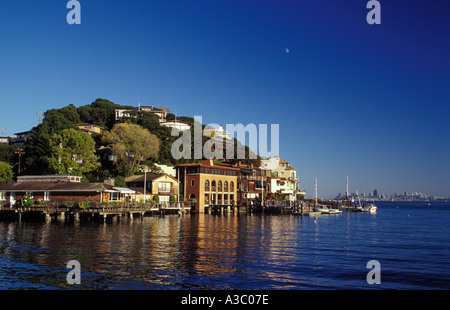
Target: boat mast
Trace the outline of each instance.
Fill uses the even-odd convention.
[[[318,197],[317,192],[317,178],[315,178],[315,204],[317,204]]]
[[[346,199],[348,199],[348,195],[349,191],[348,186],[348,175],[346,178]]]

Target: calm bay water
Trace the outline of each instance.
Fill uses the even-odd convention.
[[[325,215],[315,218],[288,215],[266,216],[241,214],[217,215],[153,216],[138,220],[104,224],[88,223],[75,224],[53,223],[0,222],[0,289],[209,289],[280,289],[450,289],[450,204],[378,203],[378,214],[345,212],[339,215]],[[81,263],[81,284],[72,286],[66,283],[67,262],[74,259]],[[375,259],[381,263],[381,285],[368,285],[366,263]]]

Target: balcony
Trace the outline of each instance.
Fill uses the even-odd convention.
[[[174,189],[173,188],[169,189],[163,188],[158,188],[158,194],[161,195],[176,195],[176,193]]]

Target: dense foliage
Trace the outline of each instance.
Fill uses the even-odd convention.
[[[21,151],[21,169],[20,174],[39,175],[58,173],[62,174],[67,173],[82,175],[86,181],[101,182],[108,178],[122,180],[127,176],[138,172],[140,165],[144,164],[151,168],[155,162],[160,164],[175,165],[181,163],[195,162],[193,151],[193,130],[192,135],[191,159],[173,159],[171,152],[172,145],[180,136],[171,136],[171,128],[160,126],[158,116],[149,112],[141,111],[132,111],[130,118],[122,120],[123,124],[118,125],[115,121],[115,109],[132,109],[132,106],[122,106],[108,100],[100,98],[88,105],[77,107],[69,105],[59,109],[52,109],[45,112],[43,121],[31,130],[30,137]],[[7,162],[14,167],[14,172],[18,174],[19,151],[17,147],[9,146],[1,146],[0,153],[0,160]],[[90,136],[78,130],[74,125],[82,123],[96,124],[103,128],[103,133]],[[194,123],[193,117],[177,117],[177,120]],[[127,129],[128,133],[118,134],[118,128]],[[170,120],[175,119],[175,115],[169,113],[165,119]],[[257,165],[260,160],[243,160]],[[139,151],[130,149],[131,146],[136,147]],[[129,154],[135,156],[131,162]],[[203,137],[203,144],[209,138]],[[126,143],[128,148],[123,148]]]

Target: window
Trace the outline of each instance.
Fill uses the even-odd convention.
[[[171,197],[167,196],[159,196],[159,202],[162,203],[167,204],[169,202],[169,198]]]
[[[50,201],[50,192],[44,192],[44,201]]]
[[[120,201],[120,192],[110,192],[109,195],[109,201]]]
[[[0,201],[6,201],[6,193],[4,192],[0,192]]]
[[[192,179],[191,182],[191,186],[194,186],[194,179]]]
[[[230,191],[234,191],[234,183],[232,180],[230,183]]]
[[[205,191],[209,191],[211,189],[209,188],[210,186],[209,180],[206,180],[205,183]]]
[[[211,183],[211,190],[214,191],[216,190],[216,182],[213,180]]]
[[[159,182],[158,189],[159,193],[170,193],[171,189],[171,183],[169,182]]]
[[[224,191],[227,192],[228,192],[228,183],[226,180],[224,183]]]
[[[222,181],[218,181],[218,191],[220,191],[221,193],[222,189]]]

